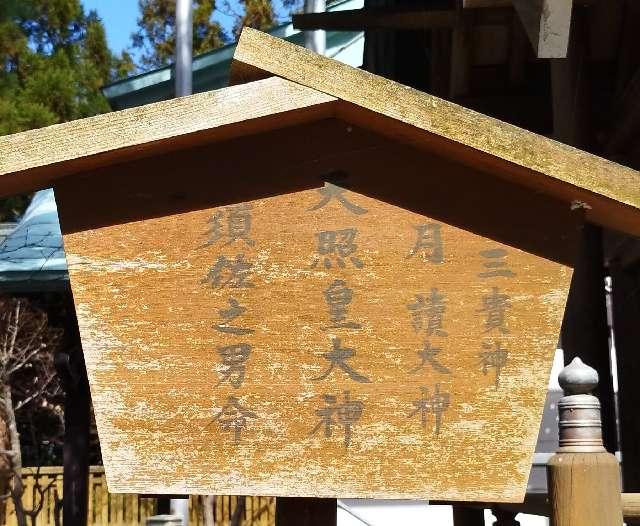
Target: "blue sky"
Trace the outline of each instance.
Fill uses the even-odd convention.
[[[127,48],[130,43],[130,34],[135,31],[138,12],[138,4],[137,0],[83,0],[83,4],[86,12],[90,10],[96,10],[98,14],[105,24],[109,46],[113,51],[118,53]]]
[[[118,53],[125,49],[130,45],[131,41],[130,34],[136,30],[136,22],[138,15],[138,0],[82,0],[86,13],[90,10],[96,10],[105,25],[108,43],[112,51]],[[230,17],[217,12],[214,18],[219,21],[225,30],[230,34],[231,26],[233,21]],[[278,14],[282,15],[281,3],[278,1],[273,3],[281,9],[277,8]],[[237,0],[232,0],[231,3],[234,8],[237,4]]]

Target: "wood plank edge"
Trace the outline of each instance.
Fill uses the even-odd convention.
[[[552,197],[566,202],[568,207],[576,208],[576,213],[583,213],[588,221],[635,235],[640,237],[640,222],[638,218],[638,208],[545,174],[528,168],[442,136],[426,131],[343,100],[339,100],[336,106],[336,117],[349,123],[378,133],[382,135],[436,155],[451,158],[463,164],[528,188],[535,192],[542,192]],[[617,209],[618,215],[610,213],[613,207]]]
[[[267,113],[246,119],[239,118],[221,125],[199,129],[182,134],[172,134],[155,140],[129,143],[122,146],[86,154],[78,157],[71,157],[47,164],[36,164],[25,169],[0,173],[0,197],[20,193],[32,191],[53,186],[57,180],[84,171],[168,152],[180,150],[239,137],[267,132],[273,130],[306,123],[334,116],[335,99],[329,96],[322,96],[319,92],[315,92],[314,97],[291,109]],[[72,131],[75,121],[58,125],[61,133]],[[287,80],[273,77],[274,81],[295,84]],[[160,120],[162,107],[158,107]],[[257,90],[261,86],[250,86]],[[126,136],[126,130],[121,131]]]

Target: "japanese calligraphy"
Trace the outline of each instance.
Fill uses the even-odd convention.
[[[242,241],[249,246],[254,246],[254,241],[250,238],[251,224],[252,220],[251,213],[251,205],[248,203],[241,203],[241,204],[230,206],[221,211],[217,211],[211,218],[209,222],[210,228],[207,234],[209,238],[204,246],[209,246],[214,244],[226,236],[228,239],[226,246],[236,241]],[[226,212],[227,227],[225,232],[223,221]]]
[[[484,250],[479,253],[485,260],[483,264],[486,270],[478,275],[481,278],[500,277],[498,276],[507,277],[513,277],[517,275],[511,270],[507,268],[507,263],[505,260],[508,252],[504,249],[499,248],[497,249]]]
[[[507,310],[511,308],[510,296],[500,290],[499,286],[493,286],[490,293],[484,295],[482,299],[482,308],[477,311],[484,314],[484,331],[487,336],[487,340],[481,344],[485,350],[478,354],[483,373],[486,377],[490,369],[495,369],[495,388],[499,388],[501,372],[507,363],[508,351],[503,348],[503,343],[499,337],[509,333],[507,326]],[[508,268],[506,258],[508,254],[506,249],[501,248],[480,251],[480,255],[485,259],[484,264],[485,270],[477,276],[484,279],[506,277],[510,278],[516,275],[512,270]]]
[[[424,330],[428,336],[436,335],[439,336],[447,336],[447,332],[443,328],[443,319],[446,308],[445,301],[445,296],[436,288],[432,288],[429,295],[421,294],[416,294],[414,303],[406,305],[409,311],[412,319],[412,324],[415,332],[417,333]]]
[[[370,379],[359,373],[348,364],[347,361],[355,356],[356,352],[354,349],[348,348],[343,348],[341,342],[341,338],[334,337],[332,340],[333,349],[327,353],[323,353],[321,356],[329,362],[329,366],[323,374],[313,379],[315,381],[322,380],[328,377],[336,366],[342,370],[353,380],[360,383],[371,383]]]
[[[235,298],[229,298],[229,307],[217,310],[222,322],[214,325],[214,328],[220,332],[236,335],[246,335],[254,332],[254,330],[249,328],[241,327],[230,325],[232,321],[241,316],[246,312],[246,308],[241,306]]]
[[[443,246],[441,231],[441,225],[436,223],[426,223],[428,224],[417,225],[415,228],[417,232],[417,236],[415,244],[408,254],[407,258],[413,257],[417,254],[422,254],[423,259],[432,263],[439,264],[443,263],[444,259]]]
[[[230,259],[225,256],[219,256],[215,263],[210,269],[206,278],[204,278],[203,283],[209,282],[213,288],[220,289],[227,287],[232,288],[250,288],[255,287],[253,283],[248,281],[253,264],[245,260],[244,254],[237,254],[234,259]]]
[[[327,182],[324,187],[318,189],[318,192],[321,196],[321,200],[312,207],[307,210],[312,211],[321,209],[334,200],[341,204],[347,210],[354,214],[359,215],[367,213],[366,209],[349,201],[345,195],[346,189],[342,188],[331,183]]]
[[[229,396],[226,403],[218,413],[214,417],[213,422],[217,422],[222,430],[227,432],[232,431],[235,445],[240,442],[242,433],[246,428],[248,423],[248,419],[254,419],[258,417],[254,412],[246,408],[242,407],[237,397],[233,396]]]
[[[228,381],[235,388],[240,387],[244,380],[246,363],[251,353],[251,345],[244,343],[234,344],[221,347],[217,349],[217,353],[222,357],[222,364],[225,369],[223,372],[223,376],[218,385],[222,384],[223,382]]]
[[[312,268],[315,268],[322,259],[325,269],[330,269],[335,265],[341,268],[346,268],[346,262],[347,258],[356,268],[363,268],[363,263],[358,257],[354,255],[357,250],[357,245],[355,239],[358,232],[356,228],[349,228],[336,231],[323,231],[316,234],[317,242],[317,254],[312,264]]]
[[[353,291],[346,286],[346,281],[335,279],[328,288],[324,290],[324,296],[328,306],[331,325],[327,328],[338,328],[361,329],[361,324],[351,321],[347,321],[347,308],[351,303],[353,299]]]
[[[323,399],[325,406],[315,411],[315,413],[319,418],[319,422],[309,435],[313,437],[320,429],[324,429],[324,436],[329,439],[332,435],[334,426],[339,424],[344,430],[344,448],[348,448],[351,442],[352,434],[352,428],[361,418],[364,408],[364,402],[357,400],[351,400],[349,391],[344,391],[343,395],[344,401],[339,404],[336,396],[332,395],[323,395]]]
[[[411,418],[419,414],[422,427],[426,430],[428,421],[428,415],[432,413],[435,423],[434,427],[435,435],[438,436],[440,432],[443,416],[449,407],[450,403],[450,394],[441,392],[440,389],[440,384],[436,384],[433,394],[429,395],[429,389],[425,387],[421,387],[421,398],[412,402],[415,409],[407,416]]]
[[[502,348],[501,342],[497,341],[493,345],[485,343],[484,342],[482,347],[489,350],[484,351],[479,354],[483,374],[487,375],[490,369],[495,369],[495,387],[499,388],[500,374],[507,363],[508,351]]]
[[[252,204],[242,203],[216,211],[209,221],[208,240],[204,246],[211,246],[226,238],[225,246],[240,242],[249,247],[254,247],[255,243],[251,237],[252,219]],[[247,260],[242,252],[233,256],[219,255],[202,282],[208,284],[214,289],[250,289],[256,285],[250,280],[253,263]],[[246,366],[252,351],[252,344],[245,342],[232,342],[217,346],[216,351],[221,360],[221,377],[216,387],[226,382],[236,390],[242,386],[245,378]],[[213,420],[218,423],[223,431],[231,431],[237,444],[250,419],[258,418],[253,411],[242,407],[237,397],[229,396],[227,402]],[[218,309],[218,321],[212,326],[216,331],[232,336],[244,336],[254,333],[253,329],[242,325],[238,319],[245,314],[246,310],[235,297],[228,297],[228,306]]]
[[[451,374],[450,370],[437,360],[437,356],[441,353],[441,349],[432,347],[430,343],[426,341],[423,349],[417,353],[421,361],[415,368],[409,372],[414,373],[420,370],[427,364],[431,366],[437,372],[445,374]]]
[[[493,287],[491,293],[483,297],[483,308],[479,311],[486,313],[485,324],[485,332],[489,332],[495,329],[501,333],[505,334],[509,332],[506,327],[505,318],[506,310],[511,307],[508,295],[500,292],[498,287]]]

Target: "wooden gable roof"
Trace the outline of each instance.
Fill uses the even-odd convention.
[[[462,163],[586,210],[587,219],[631,234],[640,235],[640,174],[636,171],[411,88],[335,61],[255,30],[245,29],[238,44],[232,67],[232,83],[251,83],[25,132],[0,138],[0,196],[23,192],[54,185],[59,178],[105,166],[238,137],[258,134],[331,117],[335,117],[392,139]]]
[[[330,106],[335,98],[280,78],[272,78],[260,82],[193,95],[19,133],[0,138],[0,197],[47,187],[55,184],[57,180],[76,173],[114,164],[242,136],[250,135],[325,118],[334,114]]]
[[[337,98],[335,107],[337,117],[388,136],[440,154],[509,179],[513,182],[567,200],[585,208],[588,220],[640,236],[640,172],[436,97],[362,70],[341,64],[253,29],[244,28],[232,62],[231,83],[247,82],[273,75],[287,79]]]

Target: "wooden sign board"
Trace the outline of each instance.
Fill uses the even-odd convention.
[[[329,183],[316,189],[68,234],[64,240],[110,491],[162,493],[228,494],[517,501],[523,497],[571,274],[569,267]]]
[[[0,139],[0,196],[54,185],[108,484],[111,492],[403,498],[450,500],[520,501],[524,495],[579,236],[577,227],[584,219],[629,233],[640,234],[640,196],[637,172],[253,31],[244,30],[235,54],[231,79],[250,83]]]

